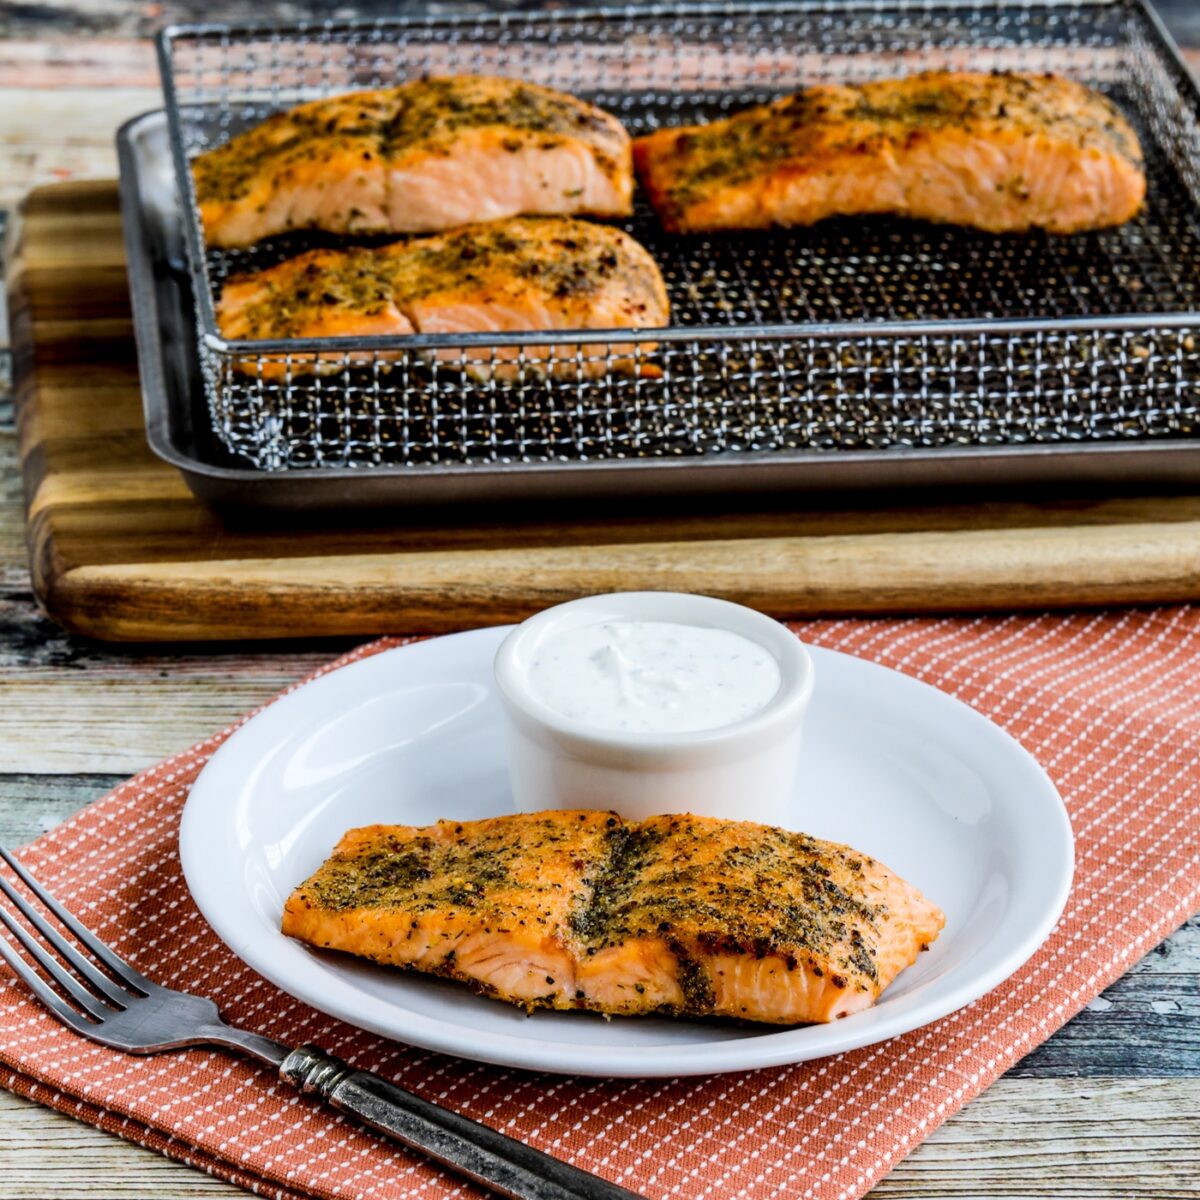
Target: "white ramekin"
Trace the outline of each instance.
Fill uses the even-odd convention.
[[[548,609],[521,623],[503,642],[495,659],[495,676],[505,716],[505,736],[511,785],[518,812],[562,808],[611,809],[634,820],[664,813],[683,812],[793,826],[803,717],[813,691],[813,663],[800,641],[780,623],[749,608],[711,597],[667,592],[629,592],[587,597]],[[782,682],[775,696],[759,712],[734,724],[695,732],[633,733],[602,730],[562,716],[543,703],[528,687],[528,671],[543,640],[571,628],[607,620],[659,621],[717,628],[739,634],[766,648],[778,662]]]

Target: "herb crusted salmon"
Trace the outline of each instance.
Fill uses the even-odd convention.
[[[1117,107],[1099,92],[1062,77],[937,71],[852,86],[820,85],[706,125],[659,130],[634,142],[637,171],[665,228],[673,233],[808,225],[833,215],[890,214],[1001,232],[1040,228],[1058,234],[1115,226],[1135,216],[1144,199],[1146,183],[1138,137]]]
[[[513,218],[381,246],[312,250],[272,267],[227,280],[217,303],[217,323],[225,338],[251,340],[432,333],[648,328],[667,324],[670,309],[663,279],[652,257],[638,242],[618,228],[567,218]],[[603,373],[610,365],[629,366],[620,356],[634,354],[632,345],[619,344],[528,346],[523,350],[530,369],[566,372]],[[491,346],[466,352],[477,373],[520,357],[520,347]],[[254,363],[255,372],[283,374],[283,362]],[[459,359],[459,350],[444,350],[438,355],[452,362]],[[293,371],[304,362],[293,355]]]
[[[423,827],[375,826],[347,831],[324,866],[294,891],[284,907],[282,932],[309,943],[464,982],[485,995],[520,1005],[630,1015],[719,1016],[779,1024],[827,1022],[863,1009],[938,936],[945,919],[938,908],[876,860],[844,846],[772,827],[686,815],[661,816],[633,825],[604,812],[553,811]]]
[[[568,94],[523,81],[487,76],[455,76],[417,80],[399,87],[350,93],[306,103],[275,115],[197,157],[191,165],[205,237],[212,246],[237,247],[299,228],[355,234],[434,232],[467,224],[525,214],[622,216],[630,214],[633,182],[630,137],[617,118]]]

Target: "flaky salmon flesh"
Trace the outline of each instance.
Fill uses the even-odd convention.
[[[622,216],[630,214],[633,183],[630,136],[615,117],[568,94],[523,81],[487,76],[457,76],[417,80],[399,87],[351,93],[306,103],[275,115],[197,157],[191,165],[206,241],[216,247],[238,247],[293,230],[312,229],[348,234],[420,233],[525,214]]]
[[[552,811],[425,827],[378,825],[348,831],[323,866],[291,894],[284,909],[282,931],[306,943],[464,982],[487,996],[519,1005],[626,1015],[718,1016],[779,1024],[827,1022],[867,1008],[940,932],[945,918],[937,907],[878,861],[843,845],[763,825],[687,815],[663,816],[632,824],[604,811]]]
[[[514,218],[382,246],[310,251],[266,269],[226,281],[217,304],[218,328],[231,341],[352,336],[646,328],[667,325],[670,309],[662,276],[649,252],[621,229],[570,218]],[[526,370],[536,374],[597,376],[610,368],[652,371],[639,355],[652,353],[654,344],[607,343],[485,347],[464,352],[452,348],[436,353],[447,362],[465,361],[475,374],[517,372],[523,355]],[[252,360],[254,373],[270,377],[284,373],[284,362]],[[309,372],[319,369],[317,361],[293,354],[288,370]],[[385,350],[376,356],[384,362],[396,356]],[[340,370],[344,360],[335,356],[329,365]]]
[[[1144,201],[1146,183],[1138,137],[1116,106],[1100,93],[1065,78],[1002,73],[930,72],[855,86],[820,85],[707,125],[663,129],[634,142],[637,172],[665,228],[675,233],[808,225],[834,215],[889,214],[1000,232],[1040,229],[1063,234],[1117,225],[1135,216]]]

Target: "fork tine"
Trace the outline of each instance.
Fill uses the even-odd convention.
[[[77,974],[82,975],[100,995],[114,1005],[125,1007],[138,996],[122,988],[101,972],[54,928],[44,917],[0,875],[0,891],[36,929]]]
[[[7,939],[0,935],[0,956],[43,1004],[61,1021],[78,1032],[89,1032],[93,1026],[76,1011],[66,1004],[28,964]]]
[[[0,920],[9,930],[18,942],[46,973],[52,976],[55,981],[74,1003],[99,1022],[118,1011],[98,999],[80,983],[78,979],[65,970],[54,957],[39,944],[30,932],[21,925],[4,907],[0,906]]]
[[[0,857],[44,906],[105,966],[127,987],[147,995],[157,989],[155,985],[112,951],[108,946],[83,925],[46,890],[29,873],[4,847],[0,846]]]

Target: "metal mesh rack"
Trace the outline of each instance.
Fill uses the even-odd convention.
[[[697,8],[323,23],[287,29],[181,26],[163,34],[160,49],[198,320],[200,363],[214,429],[231,452],[259,469],[417,465],[633,459],[646,462],[723,452],[1074,444],[1183,438],[1200,434],[1200,97],[1156,21],[1139,0],[1016,3],[874,2]],[[212,301],[227,273],[281,258],[313,243],[294,237],[236,253],[205,248],[186,164],[192,156],[281,107],[342,90],[393,84],[424,73],[484,72],[522,77],[578,94],[615,112],[634,133],[710,118],[820,80],[858,81],[936,67],[1055,71],[1104,89],[1135,122],[1147,156],[1149,195],[1143,214],[1120,229],[1065,238],[1039,234],[999,236],[880,218],[768,233],[669,237],[644,206],[622,225],[655,255],[668,285],[674,325],[663,331],[620,331],[620,351],[606,345],[611,334],[464,335],[226,343],[216,329]],[[644,372],[593,369],[631,347]]]

